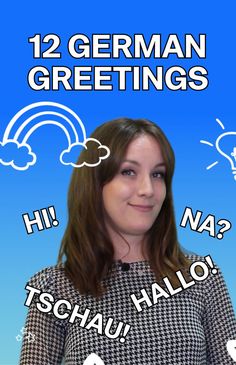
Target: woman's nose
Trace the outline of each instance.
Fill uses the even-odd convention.
[[[149,197],[153,195],[153,186],[152,181],[150,176],[143,176],[145,177],[140,177],[140,179],[138,181],[138,185],[137,189],[138,191],[138,195],[142,196],[146,196]]]

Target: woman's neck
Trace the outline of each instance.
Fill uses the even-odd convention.
[[[137,236],[139,235],[136,235],[122,234],[115,231],[110,227],[107,227],[109,235],[111,239],[114,249],[114,260],[120,260],[126,262],[133,262],[142,261],[146,259],[144,252],[144,239],[143,235]]]

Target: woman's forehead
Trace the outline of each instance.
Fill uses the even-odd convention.
[[[157,160],[157,163],[160,163],[163,158],[160,145],[154,137],[150,135],[146,134],[142,134],[131,141],[126,150],[126,152],[124,156],[124,160],[129,160],[134,161],[143,160],[146,158],[153,160]]]

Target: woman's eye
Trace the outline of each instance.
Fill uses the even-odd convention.
[[[135,173],[132,169],[123,169],[121,172],[122,175],[132,176],[136,174]]]
[[[164,172],[157,172],[159,171],[155,172],[151,175],[155,178],[165,179],[164,178],[165,176]]]

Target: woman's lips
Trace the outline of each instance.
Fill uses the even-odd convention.
[[[144,212],[148,212],[152,210],[153,209],[153,205],[138,205],[129,203],[130,206],[139,211]]]

